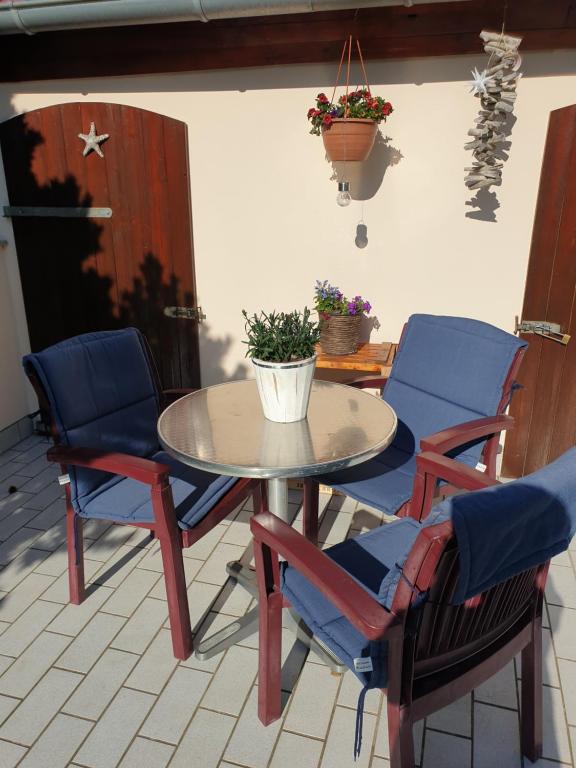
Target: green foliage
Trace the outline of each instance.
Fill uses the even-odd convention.
[[[243,342],[249,346],[245,356],[271,362],[288,362],[312,357],[315,353],[315,344],[319,342],[320,332],[319,323],[310,320],[311,311],[306,307],[303,312],[295,311],[288,313],[280,313],[272,312],[268,314],[262,312],[258,315],[254,314],[250,316],[243,310],[247,340]]]

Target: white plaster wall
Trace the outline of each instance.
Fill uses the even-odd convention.
[[[325,159],[321,139],[309,135],[305,114],[319,90],[329,90],[335,74],[335,66],[296,66],[185,74],[0,85],[0,120],[39,107],[75,100],[118,102],[149,109],[186,121],[189,133],[191,187],[198,299],[208,317],[201,332],[201,364],[204,384],[246,375],[241,310],[286,309],[311,305],[315,279],[328,279],[347,293],[369,297],[381,327],[372,333],[372,341],[397,339],[406,317],[413,312],[459,314],[479,318],[511,331],[521,305],[539,177],[549,111],[576,102],[576,55],[572,52],[526,54],[510,154],[494,222],[466,218],[468,196],[462,180],[471,155],[462,148],[479,106],[465,86],[472,66],[482,66],[484,56],[369,63],[372,90],[392,102],[396,110],[381,130],[402,159],[386,169],[381,185],[372,198],[338,209],[331,165]],[[15,330],[22,317],[18,282],[13,275],[7,291],[12,303],[2,300],[0,335],[0,369],[13,369],[25,343]],[[21,417],[24,406],[20,394],[3,385],[0,423]],[[380,171],[369,161],[359,170],[349,168],[354,190],[373,185]],[[11,243],[0,259],[15,264],[10,224],[0,218],[0,231]],[[368,229],[368,247],[359,250],[354,243],[357,225],[362,219]],[[0,205],[7,199],[0,187]]]

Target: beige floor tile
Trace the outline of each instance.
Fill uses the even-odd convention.
[[[337,704],[341,706],[345,706],[349,708],[356,709],[359,695],[362,689],[362,685],[358,678],[348,669],[342,677],[342,681],[338,695]],[[379,689],[369,689],[366,695],[364,705],[364,711],[374,714],[378,714],[380,707],[383,694]]]
[[[179,661],[174,658],[170,631],[162,628],[147,649],[140,659],[126,682],[126,686],[156,694],[160,693]]]
[[[519,724],[517,712],[475,702],[474,709],[473,762],[474,768],[519,768],[520,763]]]
[[[0,693],[22,698],[27,695],[40,679],[52,665],[70,643],[70,638],[44,631],[36,639],[0,678]]]
[[[79,672],[87,673],[103,652],[122,628],[126,620],[122,617],[114,616],[110,614],[97,613],[73,641],[57,663],[59,667]]]
[[[284,729],[304,735],[322,739],[326,736],[340,683],[340,677],[333,676],[328,668],[319,664],[306,663],[292,697],[285,723]]]
[[[32,547],[35,541],[40,539],[43,533],[37,530],[24,528],[21,528],[15,532],[5,541],[0,546],[0,565],[5,565],[14,560],[18,555]],[[37,549],[45,549],[43,546]]]
[[[228,527],[220,523],[201,538],[201,539],[190,547],[183,549],[183,556],[191,558],[206,561],[226,531]]]
[[[372,745],[377,718],[365,712],[363,720],[362,743],[361,753],[358,759],[354,762],[354,742],[356,719],[356,712],[347,708],[337,706],[334,711],[321,763],[319,768],[350,768],[353,764],[355,768],[369,768]]]
[[[51,669],[5,722],[0,729],[0,738],[29,746],[33,743],[81,681],[83,676],[74,673],[56,669]]]
[[[470,738],[472,726],[472,704],[471,695],[468,695],[448,706],[434,713],[427,718],[427,725],[432,728],[449,733]],[[512,677],[512,684],[515,694],[515,681]]]
[[[546,598],[549,605],[558,605],[571,608],[576,610],[576,577],[573,570],[559,566],[552,565],[549,570],[549,574],[546,587]]]
[[[174,750],[174,747],[164,744],[139,737],[137,737],[128,750],[121,762],[118,768],[166,768]]]
[[[62,609],[60,605],[39,600],[29,607],[0,637],[0,654],[16,657],[22,653],[25,649]]]
[[[26,748],[12,743],[0,740],[0,765],[3,768],[14,768],[26,752]]]
[[[210,610],[220,591],[220,587],[213,585],[194,581],[187,590],[191,625],[194,632],[198,631],[199,625]]]
[[[80,719],[58,714],[37,742],[30,750],[20,765],[20,768],[47,768],[47,759],[51,768],[67,768],[70,760],[93,726],[88,722]]]
[[[543,732],[543,758],[567,762],[571,761],[571,756],[568,731],[561,692],[559,689],[543,686]]]
[[[256,676],[257,670],[257,651],[239,646],[232,646],[227,652],[212,680],[202,701],[203,707],[231,715],[239,715]]]
[[[90,581],[113,588],[121,585],[128,574],[132,572],[142,561],[146,552],[127,545],[122,545],[115,550],[109,559],[102,563],[98,560],[98,568],[90,578]]]
[[[26,506],[41,511],[43,510],[59,498],[63,498],[64,494],[62,489],[55,479],[42,490],[38,493],[34,494],[32,498],[26,502]],[[30,485],[25,490],[30,491]]]
[[[193,755],[198,766],[205,768],[217,768],[221,757],[233,727],[237,720],[230,716],[198,708],[179,745],[170,764],[170,768],[192,768],[191,761]]]
[[[191,669],[178,667],[165,687],[141,729],[140,734],[153,739],[164,741],[177,745],[193,715],[200,700],[212,678],[210,674]]]
[[[224,759],[251,768],[266,768],[276,742],[282,723],[281,719],[266,727],[259,721],[257,713],[257,688],[253,687],[250,693],[225,752]]]
[[[68,571],[68,562],[67,545],[64,543],[53,551],[49,553],[48,557],[36,567],[35,572],[57,577]]]
[[[12,535],[24,526],[28,524],[38,515],[38,511],[28,509],[24,507],[18,507],[9,515],[0,521],[0,539],[4,542],[9,539]],[[37,528],[39,527],[31,524],[30,528]]]
[[[319,530],[319,540],[323,547],[330,546],[346,539],[350,528],[352,524],[352,515],[333,509],[327,509],[324,513],[321,520]]]
[[[49,631],[72,636],[76,636],[86,625],[103,604],[112,594],[112,590],[104,587],[98,587],[98,588],[90,590],[82,603],[78,605],[74,604],[69,604],[64,607],[59,614],[49,626]],[[46,605],[56,605],[55,603],[51,603],[45,602]]]
[[[386,697],[384,697],[377,726],[374,748],[375,755],[389,759],[390,755],[388,733],[387,706]],[[425,720],[419,720],[413,726],[413,736],[415,760],[417,765],[420,765],[422,758],[422,750]]]
[[[576,662],[560,659],[559,658],[558,662],[567,721],[571,726],[576,726]]]
[[[390,768],[390,764],[389,760],[380,757],[374,756],[370,764],[370,768]]]
[[[253,598],[251,594],[242,586],[230,580],[223,589],[213,606],[213,610],[221,614],[225,614],[232,617],[239,617],[244,615],[247,611]]]
[[[89,558],[97,560],[105,563],[109,560],[119,547],[123,545],[134,534],[134,527],[127,525],[111,525],[89,548],[90,553]]]
[[[248,510],[243,510],[234,521],[229,524],[226,531],[221,539],[221,543],[227,543],[247,547],[252,541],[252,535],[250,529],[250,519],[253,513]]]
[[[95,720],[99,718],[123,684],[138,660],[138,655],[112,649],[107,649],[91,670],[85,677],[77,689],[68,701],[62,708],[64,712],[84,718]]]
[[[474,692],[475,700],[513,709],[518,709],[518,704],[515,680],[515,673],[513,661],[484,683],[476,688]]]
[[[69,582],[67,569],[57,579],[51,578],[52,585],[41,595],[42,600],[46,600],[63,604],[69,604]],[[101,563],[84,558],[84,569],[86,585],[88,583],[92,574],[100,567]]]
[[[20,703],[20,699],[18,699],[2,695],[0,695],[0,725],[4,722],[13,711]]]
[[[183,558],[186,583],[188,587],[192,584],[195,577],[198,571],[202,565],[203,561],[196,560],[189,558]],[[166,600],[166,589],[164,575],[162,571],[161,571],[158,579],[149,594],[149,596],[157,599]]]
[[[427,729],[426,733],[422,768],[457,768],[471,768],[472,746],[469,739],[437,732]],[[495,762],[492,768],[496,768]]]
[[[143,653],[166,619],[167,613],[167,606],[165,602],[149,598],[145,598],[135,611],[118,635],[111,644],[113,647],[135,653]]]
[[[550,605],[548,609],[550,617],[554,645],[557,656],[576,661],[576,610]]]
[[[48,552],[32,549],[28,549],[17,557],[8,565],[0,571],[0,591],[10,591],[24,580],[27,575],[36,568],[40,566],[47,558],[51,556]]]
[[[65,500],[63,499],[56,499],[53,503],[49,505],[41,512],[35,510],[33,519],[28,523],[28,527],[44,530],[48,530],[49,529],[60,520],[63,519],[66,513]]]
[[[284,731],[280,735],[270,764],[270,768],[292,768],[296,765],[300,768],[317,768],[323,746],[322,742]]]
[[[93,768],[111,768],[116,765],[129,745],[144,719],[154,704],[155,697],[145,693],[122,688],[116,697],[97,723],[74,758],[79,764]]]
[[[29,501],[33,500],[33,494],[26,493],[19,490],[18,491],[0,498],[0,520],[4,520],[15,510],[21,507],[27,507]],[[7,493],[7,489],[3,492]],[[1,476],[1,469],[0,471],[0,478]],[[2,492],[0,488],[0,493]]]
[[[198,581],[209,583],[221,586],[225,583],[228,577],[226,570],[226,566],[228,562],[238,560],[244,555],[245,548],[237,545],[219,543],[199,571],[196,577]]]
[[[157,573],[136,568],[130,573],[126,577],[121,585],[115,589],[112,595],[102,608],[103,611],[127,617],[131,616],[142,601],[160,577]]]
[[[43,532],[41,536],[35,541],[34,546],[37,549],[45,550],[53,552],[67,542],[66,522],[63,518],[47,530]]]
[[[0,603],[0,619],[4,621],[11,622],[15,621],[28,607],[54,583],[54,578],[34,573],[31,573],[10,592],[3,597]]]

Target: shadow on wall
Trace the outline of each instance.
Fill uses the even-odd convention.
[[[211,334],[209,325],[204,322],[199,326],[199,342],[202,361],[202,382],[204,386],[248,378],[252,374],[250,362],[237,364],[232,373],[227,373],[223,366],[223,362],[229,351],[235,342],[234,337],[229,334],[223,337],[217,338]]]
[[[157,255],[150,251],[145,252],[140,260],[131,258],[127,250],[112,249],[114,218],[98,223],[94,218],[14,217],[12,221],[32,352],[37,351],[64,339],[81,333],[135,326],[146,335],[157,363],[162,383],[165,387],[196,386],[196,382],[186,381],[189,360],[183,359],[196,344],[190,342],[191,321],[167,318],[164,313],[164,307],[192,303],[192,296],[182,292],[178,276],[167,272]],[[0,137],[5,148],[4,159],[11,205],[87,208],[92,206],[94,197],[89,188],[85,191],[72,174],[39,182],[34,171],[35,152],[46,142],[41,133],[27,125],[25,119],[14,119],[0,125]],[[221,361],[233,340],[211,340],[206,328],[202,328],[203,348],[208,356],[212,381],[225,379]],[[246,373],[240,365],[231,378],[238,378]],[[129,234],[124,239],[124,249],[131,247]],[[39,174],[43,172],[41,156],[38,161]]]
[[[329,180],[338,182],[343,181],[350,181],[350,194],[353,200],[365,201],[374,197],[380,188],[387,170],[396,165],[404,158],[400,150],[391,145],[392,138],[384,135],[378,130],[374,146],[368,159],[364,162],[332,162],[332,174]]]

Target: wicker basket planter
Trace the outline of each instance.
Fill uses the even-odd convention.
[[[322,136],[327,156],[332,161],[354,161],[361,162],[367,159],[374,145],[378,126],[374,120],[354,118],[334,118],[330,126],[322,127]]]
[[[320,343],[322,351],[327,354],[340,355],[354,354],[357,351],[359,343],[360,328],[362,315],[347,315],[323,314],[321,317],[321,328]]]

